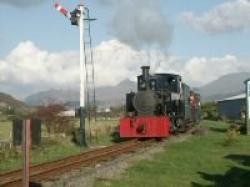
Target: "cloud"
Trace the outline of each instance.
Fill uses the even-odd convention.
[[[161,67],[156,71],[159,72],[170,72],[179,74],[183,76],[183,80],[189,84],[193,86],[200,86],[212,81],[224,75],[231,73],[241,72],[245,71],[245,69],[250,67],[245,63],[240,61],[236,56],[230,55],[226,55],[222,57],[214,57],[210,58],[204,57],[193,57],[187,60],[184,60],[180,58],[174,57],[170,58],[170,60],[164,63],[162,63]]]
[[[20,43],[4,60],[0,60],[0,89],[7,92],[11,93],[20,94],[21,97],[27,93],[31,93],[42,90],[57,87],[65,87],[67,84],[75,86],[76,83],[79,78],[77,65],[78,59],[77,61],[78,56],[76,52],[72,52],[50,53],[46,51],[42,50],[37,47],[30,41]]]
[[[231,55],[227,55],[218,58],[194,57],[187,60],[174,56],[168,56],[160,51],[156,50],[147,51],[143,50],[136,50],[128,45],[116,40],[104,41],[94,49],[94,56],[96,71],[96,82],[98,86],[116,85],[121,81],[128,78],[132,80],[136,80],[136,76],[140,73],[140,66],[147,64],[152,66],[152,72],[162,72],[177,73],[182,75],[185,82],[195,86],[204,84],[226,74],[236,72],[240,72],[249,67],[246,63],[241,62],[236,56]],[[21,98],[35,92],[50,89],[66,88],[74,89],[78,88],[79,82],[79,63],[78,52],[72,51],[66,51],[53,53],[40,49],[32,41],[27,41],[21,43],[7,55],[4,59],[0,60],[0,89],[1,91],[13,94],[19,98]]]
[[[5,4],[6,4],[17,7],[23,8],[36,5],[43,3],[49,0],[1,0],[0,3]]]
[[[186,23],[194,28],[206,33],[214,33],[231,32],[236,31],[249,30],[250,28],[250,0],[234,0],[232,1],[226,2],[222,4],[217,6],[211,10],[202,14],[203,15],[196,15],[192,12],[186,12],[181,15]]]
[[[240,61],[236,56],[230,55],[226,55],[223,57],[215,57],[211,58],[199,57],[194,57],[187,61],[183,70],[182,73],[186,77],[189,82],[195,84],[193,83],[204,84],[210,82],[224,75],[231,73],[240,72],[244,71],[244,67],[248,66],[247,65]]]
[[[100,4],[107,8],[109,6],[114,13],[111,23],[109,27],[110,28],[109,32],[120,41],[131,46],[135,48],[140,49],[144,47],[156,47],[167,48],[172,40],[172,32],[173,30],[162,10],[160,0],[119,0],[121,1],[113,0],[97,0]]]

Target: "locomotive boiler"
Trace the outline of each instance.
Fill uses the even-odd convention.
[[[137,92],[131,92],[126,95],[126,116],[120,120],[120,136],[124,138],[162,138],[170,136],[173,133],[186,129],[187,125],[193,123],[198,122],[200,118],[200,96],[196,93],[190,90],[190,87],[182,81],[182,77],[179,75],[163,73],[155,74],[150,74],[150,66],[142,66],[142,74],[137,77]]]

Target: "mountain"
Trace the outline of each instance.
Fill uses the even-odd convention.
[[[240,73],[235,73],[226,75],[201,87],[193,88],[200,93],[203,101],[210,101],[219,100],[228,97],[236,95],[240,93],[244,92],[245,88],[244,81],[250,77],[250,73],[244,72]],[[119,105],[124,104],[125,100],[125,94],[131,91],[136,91],[136,82],[131,81],[127,79],[114,86],[110,86],[100,87],[96,88],[96,101],[99,106],[115,106]],[[71,106],[75,106],[79,104],[79,90],[47,90],[49,91],[40,92],[31,96],[27,97],[25,101],[29,105],[34,106],[45,105],[51,103],[67,103]]]
[[[26,103],[31,106],[41,106],[51,104],[60,104],[65,103],[71,101],[76,101],[79,97],[79,93],[75,90],[71,90],[55,89],[51,89],[53,90],[44,91],[36,93],[27,97],[25,100]]]
[[[66,103],[70,103],[70,105],[75,105],[80,102],[79,101],[79,90],[74,89],[70,90],[66,90],[57,89],[53,90],[50,90],[41,92],[28,96],[25,100],[25,101],[28,105],[33,106],[46,105],[50,103],[56,104],[61,103],[59,104]],[[110,86],[98,87],[96,89],[96,100],[98,104],[98,105],[105,106],[116,106],[124,103],[125,101],[125,93],[129,92],[133,90],[136,90],[136,83],[128,79],[121,81],[118,85],[114,86]]]
[[[219,100],[224,98],[233,96],[241,93],[245,91],[245,87],[244,82],[246,79],[250,78],[250,73],[248,72],[243,72],[239,73],[236,73],[230,74],[223,76],[218,79],[207,84],[201,87],[197,88],[199,93],[201,94],[203,102],[204,101],[210,101]]]
[[[16,99],[10,95],[0,92],[0,109],[7,108],[14,108],[17,112],[21,111],[19,112],[27,111],[28,109],[28,108],[25,103]]]
[[[131,91],[135,91],[136,89],[136,83],[127,79],[115,86],[103,87],[97,88],[96,93],[96,95],[97,101],[101,102],[101,105],[111,105],[111,106],[124,104],[125,102],[125,94]]]

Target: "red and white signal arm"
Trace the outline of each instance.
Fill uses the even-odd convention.
[[[71,16],[69,11],[58,3],[55,3],[54,6],[61,14],[70,19]]]

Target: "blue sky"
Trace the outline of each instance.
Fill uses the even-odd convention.
[[[13,6],[0,4],[0,22],[1,26],[0,37],[0,57],[3,57],[19,43],[26,40],[32,41],[41,48],[49,51],[78,50],[78,31],[76,27],[72,27],[67,20],[56,12],[53,6],[53,1],[47,1],[47,2],[39,5],[26,8],[18,8]],[[191,28],[181,19],[181,15],[183,12],[190,11],[197,13],[208,11],[214,7],[225,2],[222,0],[215,0],[203,1],[191,0],[187,1],[179,0],[174,1],[170,0],[162,0],[161,3],[165,15],[174,27],[174,35],[173,40],[168,51],[172,54],[188,58],[195,56],[204,56],[209,57],[218,56],[222,56],[226,54],[233,54],[241,57],[242,58],[249,58],[249,50],[250,46],[249,42],[250,36],[250,32],[246,32],[238,31],[230,33],[210,34],[203,33]],[[92,32],[94,45],[98,45],[101,41],[110,40],[113,36],[108,33],[108,23],[112,16],[109,9],[99,5],[96,1],[85,0],[85,4],[89,7],[92,16],[97,18],[99,20],[92,24]],[[78,1],[61,0],[60,3],[61,3],[70,10],[73,10]]]
[[[94,47],[94,55],[96,67],[96,80],[97,86],[112,86],[127,78],[134,80],[140,71],[140,65],[151,65],[155,71],[173,73],[177,73],[183,76],[184,81],[193,86],[199,86],[204,85],[226,74],[246,71],[250,71],[249,61],[250,57],[250,0],[174,0],[84,0],[85,4],[90,10],[91,17],[99,19],[92,23],[92,36]],[[53,5],[55,1],[49,0],[0,0],[0,90],[14,95],[19,98],[23,98],[32,93],[50,89],[77,87],[79,80],[79,35],[78,28],[70,25],[70,22],[56,11]],[[71,11],[80,2],[76,0],[58,0],[58,2]],[[168,43],[168,39],[163,37],[169,34],[167,29],[173,28],[172,40],[166,53],[166,48],[160,44]],[[15,6],[15,1],[23,5],[41,1],[45,1],[29,7],[22,6]],[[132,22],[128,21],[135,15],[139,17]],[[105,6],[99,2],[110,2],[109,6]],[[137,41],[133,44],[134,39],[139,40],[140,47],[136,46]],[[145,38],[154,40],[145,43]],[[118,22],[114,19],[119,17]],[[155,40],[158,45],[154,46]]]

